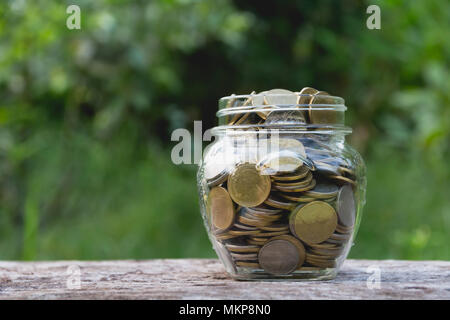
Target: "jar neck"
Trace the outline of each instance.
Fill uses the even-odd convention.
[[[248,135],[259,136],[268,135],[266,136],[275,135],[281,136],[300,135],[313,135],[317,137],[322,137],[322,139],[329,139],[333,137],[344,137],[348,134],[352,134],[352,129],[346,126],[332,125],[327,125],[319,126],[315,125],[297,124],[275,125],[251,125],[223,125],[212,128],[211,131],[212,135],[217,136],[241,136]]]
[[[322,128],[314,130],[307,130],[306,128],[297,126],[285,126],[281,128],[272,126],[268,126],[264,127],[260,126],[219,126],[212,128],[211,133],[218,139],[225,139],[230,140],[230,142],[246,143],[263,139],[286,138],[311,139],[318,143],[322,143],[325,145],[334,145],[340,148],[344,148],[345,136],[351,132],[351,128],[343,127],[339,128],[333,127]]]
[[[344,103],[344,99],[319,91],[314,94],[297,93],[293,92],[281,94],[265,93],[224,97],[219,100],[219,110],[216,115],[219,119],[219,125],[235,126],[248,125],[262,125],[271,127],[276,126],[294,126],[301,127],[308,130],[316,130],[322,128],[326,129],[335,127],[338,129],[344,126],[344,114],[347,108]]]

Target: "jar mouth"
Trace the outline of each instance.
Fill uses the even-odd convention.
[[[347,109],[344,99],[340,97],[330,95],[325,92],[317,92],[313,94],[297,92],[284,92],[288,90],[277,90],[282,92],[280,93],[265,92],[242,95],[232,95],[223,97],[219,99],[219,109],[216,114],[219,119],[219,125],[231,129],[240,128],[244,129],[259,128],[276,128],[303,131],[313,130],[318,133],[323,133],[333,131],[340,131],[344,133],[350,133],[351,129],[344,126],[344,114]]]

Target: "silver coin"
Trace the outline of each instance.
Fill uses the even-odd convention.
[[[304,113],[300,110],[291,110],[287,111],[275,110],[270,112],[270,113],[267,117],[264,123],[267,124],[301,124],[306,122],[305,120]]]
[[[333,175],[340,176],[341,174],[339,168],[323,162],[319,161],[316,161],[314,162],[315,170],[324,175]]]
[[[297,267],[299,263],[300,259],[299,252],[295,245],[290,242],[286,240],[274,240],[265,244],[260,250],[258,256],[258,260],[261,267],[267,272],[271,274],[288,274],[294,271]]]
[[[273,89],[266,92],[266,100],[269,105],[283,105],[292,106],[297,104],[297,100],[298,98],[296,94],[295,94],[291,91],[283,89]]]
[[[264,175],[273,175],[286,174],[294,172],[298,169],[303,165],[303,160],[295,153],[287,150],[283,150],[275,154],[275,153],[270,154],[264,158],[256,164],[256,168]]]
[[[305,195],[308,196],[322,198],[329,198],[333,197],[337,195],[339,190],[337,186],[335,184],[323,183],[318,183],[314,188],[314,189],[304,192]]]
[[[258,256],[257,253],[240,253],[230,252],[231,256],[236,260],[243,261],[252,261],[257,260]]]
[[[354,196],[353,192],[352,187],[348,185],[344,185],[339,191],[337,197],[337,210],[339,221],[342,225],[346,227],[350,227],[354,225],[356,217],[356,209]]]

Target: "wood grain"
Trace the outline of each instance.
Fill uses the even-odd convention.
[[[232,280],[225,274],[223,266],[215,259],[175,259],[173,260],[118,261],[66,261],[44,262],[0,262],[0,299],[430,299],[450,299],[450,262],[441,261],[347,260],[337,278],[331,281],[283,282],[249,282]],[[381,277],[380,288],[369,289],[366,282],[372,273],[367,273],[369,267],[379,268]],[[80,273],[80,287],[76,287],[76,275],[78,269]]]

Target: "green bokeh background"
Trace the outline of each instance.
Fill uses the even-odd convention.
[[[175,166],[171,161],[171,132],[176,128],[192,128],[194,120],[203,120],[203,130],[215,126],[218,97],[230,94],[279,88],[295,90],[310,86],[344,97],[347,105],[346,123],[355,130],[348,140],[365,158],[368,172],[367,201],[360,230],[350,257],[377,259],[450,259],[450,25],[450,2],[443,0],[414,1],[404,0],[376,1],[270,1],[192,0],[140,1],[106,0],[87,1],[25,0],[3,0],[0,7],[0,259],[95,259],[215,257],[199,214],[195,165]],[[68,30],[66,7],[75,3],[81,7],[81,30]],[[381,30],[368,30],[366,9],[372,3],[381,7]]]

